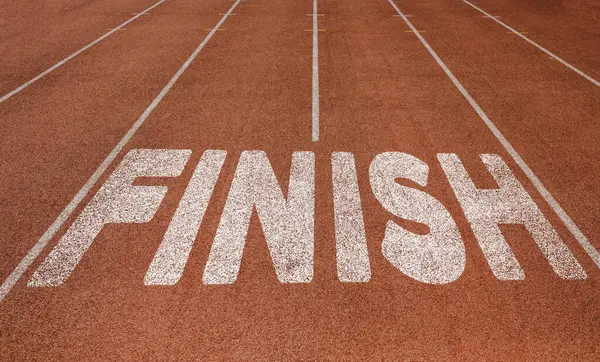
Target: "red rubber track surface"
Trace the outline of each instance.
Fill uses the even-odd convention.
[[[320,141],[311,141],[312,1],[246,0],[241,2],[142,126],[81,205],[0,304],[0,354],[4,360],[119,360],[272,359],[297,360],[597,360],[600,356],[600,270],[415,36],[386,0],[319,0]],[[233,1],[168,0],[0,105],[0,275],[4,281],[231,5]],[[505,136],[591,242],[600,249],[600,126],[600,88],[573,72],[460,0],[399,1],[395,2]],[[245,150],[265,150],[285,195],[293,151],[314,151],[316,158],[314,279],[308,284],[282,284],[277,279],[257,214],[253,213],[238,280],[232,285],[203,285],[202,275],[241,152]],[[468,255],[463,276],[448,285],[426,285],[403,274],[382,256],[381,243],[388,219],[415,229],[382,208],[369,187],[369,164],[376,155],[389,151],[406,152],[429,164],[429,183],[420,189],[435,197],[450,211],[459,228]],[[498,188],[478,156],[499,153],[587,272],[587,280],[571,281],[558,278],[523,225],[503,225],[501,229],[527,276],[523,281],[501,281],[494,277],[436,156],[440,153],[457,153],[478,188]],[[174,178],[142,178],[135,184],[168,186],[168,193],[153,219],[147,224],[107,224],[65,284],[49,288],[30,288],[26,282],[128,151],[137,148],[191,149],[192,155],[182,174]],[[41,1],[0,3],[0,97],[154,3],[146,0],[59,1],[49,5]],[[594,1],[480,0],[474,3],[595,79],[600,79],[600,8]],[[181,280],[175,286],[144,286],[144,277],[204,149],[227,150],[227,157]],[[372,276],[369,283],[341,283],[337,278],[331,152],[348,151],[355,156]]]

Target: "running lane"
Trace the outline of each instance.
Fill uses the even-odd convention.
[[[144,10],[159,2],[159,0],[105,0],[97,1],[75,0],[46,1],[36,0],[35,1],[3,2],[0,6],[0,54],[0,98],[6,94],[107,32]]]
[[[395,16],[388,1],[318,1],[320,141],[311,141],[313,6],[312,1],[250,0],[241,3],[121,152],[96,187],[2,303],[0,313],[3,332],[0,352],[13,358],[104,359],[318,359],[475,359],[593,359],[597,353],[599,271],[413,33]],[[136,173],[160,176],[134,179],[138,201],[121,182]],[[145,223],[160,190],[157,186],[169,187],[155,214]],[[92,243],[70,272],[71,258],[92,236]],[[477,189],[493,189],[476,195],[460,173],[462,164]],[[96,235],[98,216],[130,221],[104,225]],[[515,258],[497,242],[504,236]],[[102,204],[124,190],[119,203]],[[314,264],[309,246],[314,224]],[[440,244],[439,250],[427,242],[428,235]],[[478,243],[489,246],[485,257]],[[494,230],[493,221],[507,222]],[[130,167],[143,158],[142,167]],[[515,221],[528,220],[527,228]]]
[[[597,45],[600,41],[600,3],[594,0],[572,1],[553,0],[549,1],[533,0],[526,1],[510,0],[479,0],[470,2],[489,14],[497,16],[499,20],[519,31],[524,32],[526,36],[533,40],[597,80],[600,80],[600,50]],[[498,24],[499,30],[504,31],[504,27]]]

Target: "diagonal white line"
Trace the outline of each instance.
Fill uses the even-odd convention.
[[[146,13],[167,0],[161,0],[134,16],[128,20],[103,35],[70,55],[46,70],[7,94],[0,98],[0,103],[4,102],[16,94],[20,92],[32,84],[45,76],[63,65],[67,62],[95,45],[121,29]]]
[[[600,254],[589,241],[583,233],[563,209],[517,152],[509,142],[458,80],[424,38],[413,25],[392,1],[393,0],[387,0],[413,32],[434,59],[446,74],[490,130],[524,173],[544,199],[562,221],[581,246],[600,269]]]
[[[565,66],[579,75],[591,82],[595,85],[600,87],[600,82],[585,73],[556,55],[516,30],[480,8],[466,0],[461,0],[464,2],[504,27],[509,30],[513,33],[545,53]]]
[[[238,5],[241,0],[237,0],[205,38],[157,96],[105,159],[81,189],[69,203],[38,241],[30,250],[0,287],[0,302],[4,299],[44,248],[57,232],[63,225],[86,196],[132,137],[150,115],[184,72],[227,18]]]

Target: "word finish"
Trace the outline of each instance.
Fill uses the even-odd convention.
[[[243,151],[240,156],[203,274],[204,284],[230,284],[235,282],[239,272],[251,216],[256,208],[277,277],[281,283],[307,283],[312,281],[314,269],[315,179],[315,156],[313,152],[293,152],[286,199],[266,153],[262,151]],[[414,156],[399,152],[385,152],[374,157],[369,168],[370,189],[381,206],[396,217],[426,225],[429,233],[415,234],[389,219],[381,242],[383,255],[397,270],[418,281],[430,284],[443,284],[455,281],[463,274],[466,261],[465,246],[456,223],[449,211],[439,200],[422,190],[401,184],[397,180],[408,180],[424,188],[428,183],[429,165]],[[501,280],[523,280],[524,272],[499,228],[500,224],[521,224],[526,228],[556,274],[564,279],[586,279],[585,271],[530,196],[499,155],[481,154],[481,160],[499,187],[494,189],[477,189],[457,154],[437,154],[438,160],[475,235],[494,276]],[[178,177],[188,162],[192,151],[175,149],[135,149],[130,151],[93,197],[32,276],[28,286],[54,286],[62,284],[69,277],[104,226],[110,223],[147,223],[153,218],[167,192],[167,186],[135,186],[134,181],[140,177]],[[145,285],[172,285],[178,282],[183,272],[226,158],[226,150],[206,150],[200,159],[145,276]],[[368,282],[372,277],[354,154],[347,152],[334,152],[331,156],[337,271],[338,279],[343,282]]]

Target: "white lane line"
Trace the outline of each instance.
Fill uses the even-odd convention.
[[[110,31],[70,55],[46,70],[12,91],[0,98],[0,103],[4,102],[16,94],[20,92],[32,84],[58,68],[67,62],[90,48],[108,37],[114,33],[121,30],[124,27],[138,18],[144,15],[149,11],[167,0],[161,0],[134,16],[128,20],[116,27],[111,29],[106,29]]]
[[[520,37],[529,43],[561,63],[565,66],[586,79],[591,82],[595,85],[600,87],[600,82],[585,73],[567,62],[548,50],[532,40],[525,36],[521,33],[516,30],[500,20],[496,17],[486,12],[480,8],[466,0],[461,0],[464,2],[496,22]]]
[[[388,1],[418,38],[423,45],[438,64],[469,103],[475,111],[525,174],[534,186],[576,239],[581,246],[600,269],[600,252],[598,252],[571,218],[567,214],[517,152],[509,142],[472,97],[458,80],[428,43],[412,24],[392,1]]]
[[[319,141],[319,119],[320,115],[319,104],[319,82],[318,59],[318,11],[317,0],[313,0],[313,25],[312,29],[313,35],[312,69],[312,141],[316,142]]]
[[[128,142],[149,116],[192,62],[231,13],[238,5],[241,0],[237,0],[185,62],[158,95],[117,144],[81,189],[58,216],[56,220],[51,225],[3,283],[0,287],[0,302],[2,301],[27,270],[48,243],[67,220],[97,182]]]

